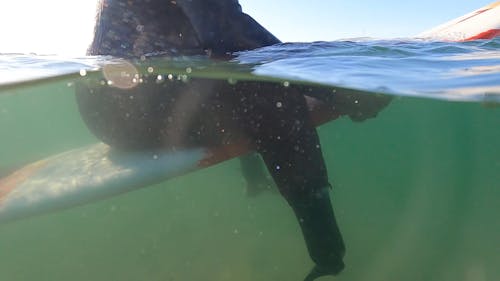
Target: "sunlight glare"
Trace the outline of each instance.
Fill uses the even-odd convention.
[[[92,37],[96,7],[96,0],[75,1],[59,0],[47,0],[43,1],[35,0],[27,0],[25,1],[7,1],[3,3],[0,12],[0,38],[2,38],[2,43],[0,46],[0,53],[23,53],[52,54],[72,56],[84,56]]]

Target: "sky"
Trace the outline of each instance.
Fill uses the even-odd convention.
[[[495,1],[493,0],[422,0],[416,1],[374,0],[239,0],[244,12],[248,13],[280,39],[287,42],[327,41],[360,37],[389,38],[407,38],[454,18],[465,14]],[[92,38],[97,0],[28,0],[18,1],[4,0],[0,12],[0,53],[22,53],[53,54],[76,57],[83,56]]]

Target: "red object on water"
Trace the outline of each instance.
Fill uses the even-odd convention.
[[[500,29],[492,29],[487,31],[486,31],[479,34],[466,39],[463,41],[468,41],[482,39],[492,39],[496,37],[500,36]]]

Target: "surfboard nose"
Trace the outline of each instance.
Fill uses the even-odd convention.
[[[498,1],[489,5],[457,18],[419,34],[415,37],[425,39],[451,41],[469,41],[483,39],[491,39],[500,36],[500,1]]]

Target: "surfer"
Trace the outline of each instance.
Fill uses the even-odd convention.
[[[323,275],[335,275],[343,270],[345,247],[334,214],[329,195],[330,185],[317,133],[309,117],[304,94],[299,87],[290,87],[268,82],[239,82],[235,84],[210,79],[192,79],[187,82],[175,80],[159,83],[152,77],[145,77],[143,82],[128,89],[99,84],[93,85],[79,85],[76,92],[77,100],[82,117],[92,132],[103,141],[118,149],[134,150],[169,147],[173,149],[189,146],[213,146],[228,145],[242,139],[248,139],[262,157],[281,194],[292,208],[298,220],[310,255],[315,265],[305,280],[312,280]],[[252,18],[243,12],[237,0],[136,0],[101,0],[96,23],[94,38],[89,50],[89,55],[109,55],[121,58],[138,58],[148,54],[173,55],[206,55],[218,58],[229,58],[231,53],[276,44],[281,42]],[[346,114],[355,120],[362,120],[374,116],[388,101],[353,99],[351,95],[339,96],[331,100],[339,114]]]

